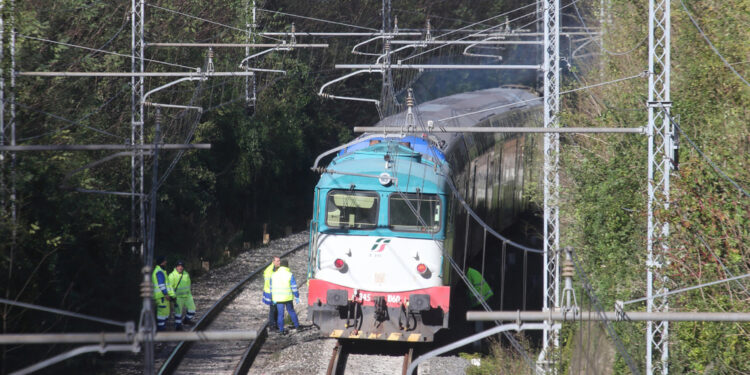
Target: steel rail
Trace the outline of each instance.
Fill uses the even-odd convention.
[[[207,327],[226,306],[230,302],[243,291],[246,284],[263,271],[271,262],[268,262],[251,272],[247,277],[236,284],[216,301],[194,326],[190,331],[198,331]],[[192,344],[192,342],[188,342],[182,341],[175,347],[170,355],[161,367],[158,373],[161,375],[174,373],[177,368]],[[284,257],[307,246],[308,241],[280,255],[280,257]]]
[[[0,335],[0,345],[15,344],[71,344],[94,343],[106,344],[119,343],[132,343],[145,341],[143,333],[102,332],[96,333],[59,333],[37,334],[4,334]],[[255,339],[258,335],[254,330],[242,330],[240,331],[207,331],[197,332],[193,331],[187,332],[158,332],[152,341],[159,342],[190,341],[215,341],[238,340],[246,340]]]
[[[327,368],[326,375],[336,375],[340,373],[343,374],[346,366],[346,362],[349,352],[348,345],[344,344],[343,340],[337,340],[335,347],[333,349],[331,357]]]
[[[407,375],[407,372],[409,367],[412,362],[414,353],[414,349],[413,347],[409,347],[407,352],[404,356],[404,359],[402,367],[402,375]]]
[[[258,332],[256,337],[246,349],[242,356],[233,373],[234,375],[247,374],[255,359],[268,336],[267,329],[270,323],[266,322],[262,328]]]

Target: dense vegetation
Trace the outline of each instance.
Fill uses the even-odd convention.
[[[329,49],[301,49],[264,55],[253,67],[286,70],[286,74],[258,74],[259,95],[256,107],[245,106],[243,78],[221,78],[181,84],[153,95],[153,102],[202,105],[204,114],[164,110],[164,143],[211,142],[213,150],[185,152],[171,170],[177,152],[161,152],[160,171],[165,178],[158,192],[156,249],[172,261],[183,257],[196,272],[199,259],[219,263],[246,244],[258,242],[266,222],[273,237],[282,234],[285,227],[305,228],[315,177],[308,169],[317,154],[352,137],[351,126],[372,124],[379,114],[367,103],[325,101],[315,94],[322,84],[343,74],[332,65],[341,62],[372,62],[371,57],[351,56],[352,40],[300,38],[305,42],[330,42]],[[130,191],[130,157],[121,157],[71,175],[74,170],[110,154],[99,151],[18,153],[14,168],[7,152],[1,164],[2,212],[0,218],[0,297],[125,321],[138,319],[141,255],[130,250],[131,202],[127,197],[78,193],[62,186],[95,190]],[[16,98],[9,98],[9,18],[15,15],[18,71],[130,71],[130,58],[40,41],[49,40],[130,54],[130,2],[28,0],[4,7],[5,125],[15,105],[18,144],[125,144],[130,140],[130,79],[101,78],[49,78],[17,77]],[[563,204],[561,211],[563,245],[573,245],[605,309],[611,309],[615,300],[635,299],[645,294],[646,140],[643,136],[564,136],[562,140]],[[658,214],[671,225],[671,262],[667,269],[673,289],[749,272],[750,200],[719,175],[682,137],[680,169],[672,175],[671,211]],[[672,3],[672,97],[681,128],[713,162],[747,190],[750,184],[749,88],[722,63],[694,27],[679,3]],[[627,54],[606,54],[601,58],[568,56],[563,82],[571,88],[635,75],[646,69],[646,2],[611,0],[604,42],[608,50]],[[671,373],[749,373],[750,337],[747,324],[683,323],[671,325]],[[247,20],[245,0],[148,2],[145,30],[148,41],[245,42],[241,32],[163,9],[170,9],[243,29]],[[646,79],[634,79],[564,96],[564,126],[632,127],[645,125]],[[748,77],[750,3],[746,0],[685,3],[716,46],[738,72]],[[412,1],[395,1],[393,7],[401,28],[423,28],[427,13],[434,29],[467,26],[462,20],[480,20],[523,5],[528,1]],[[399,73],[394,78],[399,90],[413,80],[418,102],[461,91],[510,83],[533,83],[535,74],[456,72],[427,74]],[[334,1],[318,7],[300,1],[265,1],[262,8],[379,29],[381,1]],[[741,281],[686,293],[670,299],[670,308],[681,311],[749,311],[748,283]],[[2,306],[2,332],[65,332],[115,329],[46,313]],[[286,30],[325,31],[351,30],[346,27],[260,11],[259,28],[266,30]],[[206,69],[206,50],[184,48],[148,48],[147,58]],[[46,358],[65,348],[3,346],[0,374],[30,363],[25,358]],[[334,88],[337,94],[375,98],[380,95],[380,76],[364,74]],[[645,353],[643,326],[616,326],[629,354],[640,364]],[[220,49],[213,60],[217,71],[234,71],[245,51]],[[461,49],[447,48],[412,61],[462,61]],[[12,240],[10,185],[16,179],[18,223]],[[520,50],[503,52],[508,63],[526,63],[533,55]],[[583,17],[596,26],[596,4],[578,4]],[[146,142],[153,142],[154,108],[146,112]],[[176,71],[180,68],[148,61],[147,71]],[[63,366],[92,366],[98,359],[92,356]],[[147,91],[170,81],[164,78],[148,78]],[[568,7],[562,20],[580,25],[576,13]],[[514,356],[500,353],[500,360],[482,362],[492,366]],[[617,369],[628,372],[622,358],[618,356]],[[151,158],[147,157],[146,176],[150,176]],[[589,300],[578,292],[585,309]],[[523,18],[515,26],[529,24]]]
[[[748,154],[750,146],[750,113],[746,108],[750,98],[750,87],[725,66],[692,24],[681,2],[672,1],[672,113],[681,128],[679,169],[671,174],[670,211],[657,211],[660,218],[670,224],[669,263],[665,270],[670,279],[669,288],[676,289],[749,273],[750,264],[750,198],[721,176],[690,144],[687,137],[724,172],[747,191],[750,186],[750,168]],[[606,310],[613,310],[615,300],[627,301],[645,296],[647,137],[617,135],[565,137],[562,142],[562,169],[564,173],[563,244],[575,246],[598,297]],[[714,323],[671,323],[670,328],[670,373],[746,373],[750,370],[748,324]],[[565,77],[571,88],[631,76],[647,69],[647,6],[646,2],[611,1],[611,22],[605,26],[605,48],[614,53],[632,51],[623,55],[606,53],[601,60],[577,63]],[[632,127],[647,124],[645,107],[647,83],[645,78],[580,92],[564,99],[566,126]],[[746,1],[685,1],[685,5],[716,47],[740,74],[748,78],[750,3]],[[746,280],[687,292],[669,298],[670,311],[748,311],[750,303]],[[620,323],[615,326],[636,364],[642,364],[645,353],[645,326]],[[618,356],[617,371],[629,373],[622,358]],[[642,304],[627,305],[627,309],[646,309]],[[596,16],[599,9],[584,9]]]
[[[258,105],[246,106],[244,78],[220,78],[179,84],[148,96],[151,102],[202,106],[204,112],[163,109],[162,143],[211,143],[211,151],[160,152],[159,169],[160,185],[157,198],[156,253],[167,255],[170,262],[185,258],[189,270],[199,272],[199,260],[220,263],[247,244],[260,242],[264,223],[273,237],[283,234],[286,228],[305,229],[316,176],[309,169],[316,155],[353,137],[351,126],[373,124],[379,115],[371,104],[325,100],[315,94],[322,84],[347,72],[333,69],[333,63],[371,61],[370,57],[349,58],[353,40],[298,38],[298,43],[330,43],[327,49],[298,49],[267,54],[255,59],[252,67],[285,70],[285,74],[258,73]],[[71,189],[130,192],[130,157],[124,154],[92,167],[76,170],[113,153],[110,152],[18,152],[14,164],[6,152],[1,165],[2,213],[0,220],[0,297],[124,321],[138,319],[141,253],[131,251],[131,201],[129,197],[82,193]],[[15,51],[18,71],[130,71],[130,2],[74,0],[32,1],[3,2],[6,145],[9,141],[11,105],[16,110],[16,137],[19,144],[130,144],[130,78],[60,78],[16,77],[15,97],[10,98],[10,31],[12,15],[17,31]],[[245,0],[194,1],[147,1],[145,31],[147,42],[245,42],[244,25],[250,22]],[[393,14],[399,16],[399,27],[422,28],[429,13],[434,29],[456,27],[517,6],[520,1],[448,2],[406,1],[394,3]],[[381,29],[380,1],[339,1],[329,1],[325,7],[310,7],[308,2],[288,1],[257,2],[262,8]],[[83,332],[118,329],[76,319],[4,305],[0,308],[3,333],[58,332]],[[420,101],[456,92],[523,81],[517,77],[469,73],[425,75],[414,88]],[[147,47],[146,71],[185,71],[184,67],[208,68],[206,49]],[[293,21],[298,31],[352,31],[348,27],[259,11],[259,30],[289,31]],[[60,346],[2,346],[1,374],[67,349]],[[365,75],[336,86],[337,94],[378,98],[381,82],[378,75]],[[236,71],[244,49],[217,49],[212,60],[216,71]],[[59,365],[71,372],[77,365],[90,369],[102,360],[91,355]],[[146,107],[145,143],[154,142],[155,109]],[[151,77],[145,80],[146,92],[175,79]],[[145,191],[150,192],[152,158],[146,154]],[[397,74],[394,79],[400,89],[415,74]],[[450,48],[433,56],[447,60],[461,52]],[[12,226],[11,203],[17,206],[17,226]],[[257,37],[256,42],[273,43],[273,39]],[[15,181],[16,201],[9,199]],[[99,49],[126,55],[106,54]]]

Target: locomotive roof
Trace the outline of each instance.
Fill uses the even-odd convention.
[[[340,189],[350,189],[353,183],[357,190],[396,190],[413,192],[417,188],[424,193],[432,194],[444,192],[445,177],[437,172],[434,162],[423,158],[420,153],[394,142],[386,141],[343,156],[338,156],[329,164],[328,169],[341,173],[323,173],[317,187]],[[397,183],[384,187],[377,178],[364,176],[378,176],[384,172],[398,179]],[[386,168],[385,154],[390,158],[391,168]]]
[[[467,92],[439,98],[417,105],[415,110],[416,118],[426,126],[428,121],[433,121],[435,126],[466,127],[471,127],[488,118],[510,111],[537,106],[541,104],[541,100],[531,100],[539,97],[524,89],[500,87],[496,88]],[[379,121],[375,126],[401,126],[405,124],[406,116],[405,111],[391,116]],[[444,121],[439,120],[467,113],[471,114]],[[478,113],[472,112],[483,111]]]

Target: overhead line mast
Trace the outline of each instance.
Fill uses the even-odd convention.
[[[670,0],[649,0],[648,104],[648,195],[647,282],[647,312],[669,312],[668,300],[664,294],[668,291],[669,279],[666,272],[669,264],[669,224],[666,218],[669,209],[672,139],[673,131],[669,120],[671,107],[670,90],[671,39]],[[668,374],[669,342],[669,323],[665,320],[647,322],[646,373],[650,375],[655,373]],[[656,209],[661,212],[658,217],[655,213]],[[654,295],[663,295],[655,298]]]

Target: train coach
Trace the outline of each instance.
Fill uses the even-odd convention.
[[[412,133],[405,135],[366,134],[331,152],[339,151],[327,167],[318,169],[322,176],[315,188],[308,265],[308,313],[322,335],[337,338],[421,342],[433,341],[436,332],[449,327],[449,314],[466,311],[466,306],[456,306],[459,280],[449,262],[449,256],[464,270],[480,249],[474,230],[464,231],[465,215],[457,215],[458,204],[454,189],[497,231],[507,228],[519,214],[528,208],[530,192],[540,177],[538,141],[535,136],[507,133]],[[423,103],[413,109],[420,123],[454,127],[532,127],[541,125],[541,101],[530,91],[517,88],[494,88],[449,96]],[[406,127],[408,115],[401,113],[384,119],[375,126]]]

